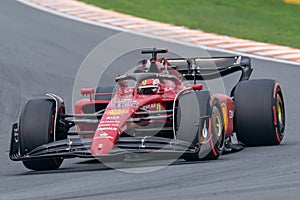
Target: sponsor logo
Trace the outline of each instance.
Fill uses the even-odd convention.
[[[119,115],[129,112],[127,110],[121,109],[114,109],[110,110],[106,113],[109,115]]]
[[[111,124],[113,126],[118,126],[117,122],[118,123],[120,122],[118,121],[109,121],[103,120],[105,121],[101,121],[99,126],[106,126],[107,124]]]
[[[113,103],[109,106],[112,107],[128,107],[132,106],[133,107],[137,107],[138,105],[138,103],[136,102],[116,102],[114,103]]]
[[[118,127],[120,125],[116,124],[104,124],[102,125],[98,126],[100,127]]]
[[[101,150],[103,146],[104,145],[100,143],[99,145],[98,143],[98,150]]]
[[[147,84],[147,80],[143,80],[141,84],[143,85],[143,86]]]
[[[227,108],[225,104],[222,104],[222,110],[224,123],[224,127],[225,131],[227,131],[228,125],[228,121],[229,121],[227,112]]]
[[[109,120],[119,120],[120,118],[120,116],[116,115],[117,116],[111,115],[113,116],[107,116],[106,119]]]
[[[157,109],[158,111],[158,108],[161,109],[161,105],[158,103],[152,103],[154,104],[150,104],[143,106],[143,109]]]
[[[113,137],[108,135],[106,132],[104,132],[102,133],[98,136],[93,139],[100,139],[98,138],[105,139],[112,139]]]
[[[118,127],[118,124],[99,124],[98,128],[105,127],[109,126]]]
[[[112,131],[116,131],[119,129],[116,127],[106,126],[108,127],[100,127],[96,130],[99,131],[108,131],[106,130]]]

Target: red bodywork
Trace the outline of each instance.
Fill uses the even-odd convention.
[[[105,109],[102,117],[98,124],[76,124],[77,131],[95,131],[93,135],[81,137],[93,137],[91,149],[92,154],[97,156],[100,155],[104,155],[110,152],[113,148],[118,138],[123,134],[125,130],[138,126],[145,126],[150,121],[132,122],[128,122],[127,120],[135,117],[136,113],[141,111],[141,108],[152,111],[162,111],[168,109],[172,109],[173,102],[179,92],[186,88],[190,88],[186,92],[193,90],[202,90],[202,85],[184,85],[180,73],[173,69],[166,71],[166,70],[158,72],[171,74],[177,77],[179,81],[164,80],[164,83],[158,83],[159,89],[155,94],[138,94],[138,88],[134,86],[129,86],[123,82],[118,82],[118,88],[113,95],[111,100],[95,100],[94,95],[94,89],[84,89],[81,91],[83,95],[90,95],[90,99],[83,99],[76,102],[75,107],[75,114],[81,114],[92,113],[100,110],[101,109]],[[216,98],[221,102],[225,127],[224,128],[226,137],[229,137],[233,131],[233,122],[234,102],[230,97],[223,94],[216,94],[211,97]],[[157,119],[156,122],[160,122],[172,126],[172,122],[161,119]],[[155,64],[161,68],[168,69],[162,65],[160,61]],[[165,113],[165,115],[172,116],[172,113]],[[146,82],[137,84],[146,84]]]

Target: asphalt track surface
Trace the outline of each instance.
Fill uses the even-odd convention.
[[[280,199],[297,199],[300,194],[300,160],[299,156],[300,148],[299,122],[298,118],[300,97],[299,85],[300,67],[253,59],[254,72],[252,78],[273,78],[280,82],[284,91],[287,117],[286,136],[281,146],[248,148],[240,152],[226,155],[215,161],[190,163],[179,160],[168,166],[156,171],[145,173],[128,173],[108,168],[92,160],[74,159],[65,161],[58,171],[32,172],[23,167],[22,163],[10,161],[6,151],[9,147],[10,133],[11,124],[17,120],[22,106],[28,98],[49,92],[53,92],[63,96],[67,104],[71,102],[73,85],[77,71],[84,59],[95,46],[117,32],[103,28],[91,26],[45,13],[31,8],[11,0],[2,0],[0,8],[0,94],[1,98],[0,107],[1,118],[0,125],[0,199],[133,199]],[[128,42],[144,44],[145,41],[167,47],[176,51],[184,51],[191,54],[197,54],[199,50],[192,48],[153,40],[128,34]],[[130,170],[135,171],[147,171],[147,163]],[[217,52],[209,52],[213,55],[225,55]],[[69,111],[72,105],[68,105]]]

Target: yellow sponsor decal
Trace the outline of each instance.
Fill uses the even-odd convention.
[[[284,0],[285,3],[292,4],[299,4],[300,6],[300,0]]]
[[[142,83],[142,85],[146,85],[147,84],[147,80],[143,80]]]
[[[160,111],[161,109],[161,104],[159,103],[157,103],[156,108],[157,111]]]
[[[114,110],[109,110],[107,113],[107,114],[112,115],[119,115],[123,114],[127,112],[127,110],[121,109],[112,109]]]
[[[225,103],[224,105],[223,103],[222,108],[224,123],[224,130],[226,131],[228,127],[227,128],[229,119],[228,117],[227,110]]]
[[[103,146],[103,144],[98,144],[98,150],[101,150]]]

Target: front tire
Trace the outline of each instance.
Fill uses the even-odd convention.
[[[53,101],[46,99],[32,99],[27,102],[21,114],[20,119],[19,127],[20,137],[20,150],[22,155],[24,156],[37,147],[41,145],[46,144],[54,140],[53,132],[54,124],[54,112],[55,104]],[[54,170],[59,168],[63,161],[63,158],[46,158],[44,159],[24,160],[23,163],[26,168],[33,170]]]
[[[187,153],[182,157],[187,161],[192,161],[207,160],[218,159],[223,152],[225,140],[224,123],[223,115],[221,106],[219,101],[216,99],[211,100],[211,97],[208,91],[197,91],[194,93],[189,93],[185,94],[180,97],[179,102],[176,119],[177,123],[177,139],[191,142],[191,146],[196,146],[200,149],[196,154]]]
[[[214,99],[212,102],[212,114],[210,119],[211,123],[211,128],[210,135],[211,133],[211,138],[209,142],[210,149],[206,155],[203,159],[206,160],[213,160],[218,159],[221,154],[223,153],[225,142],[225,141],[224,120],[222,108],[220,103],[218,99]]]
[[[238,140],[248,146],[279,145],[284,137],[285,121],[285,109],[282,91],[280,86],[275,80],[269,80],[263,79],[261,80],[252,80],[239,82],[234,92],[235,110],[235,127]]]

